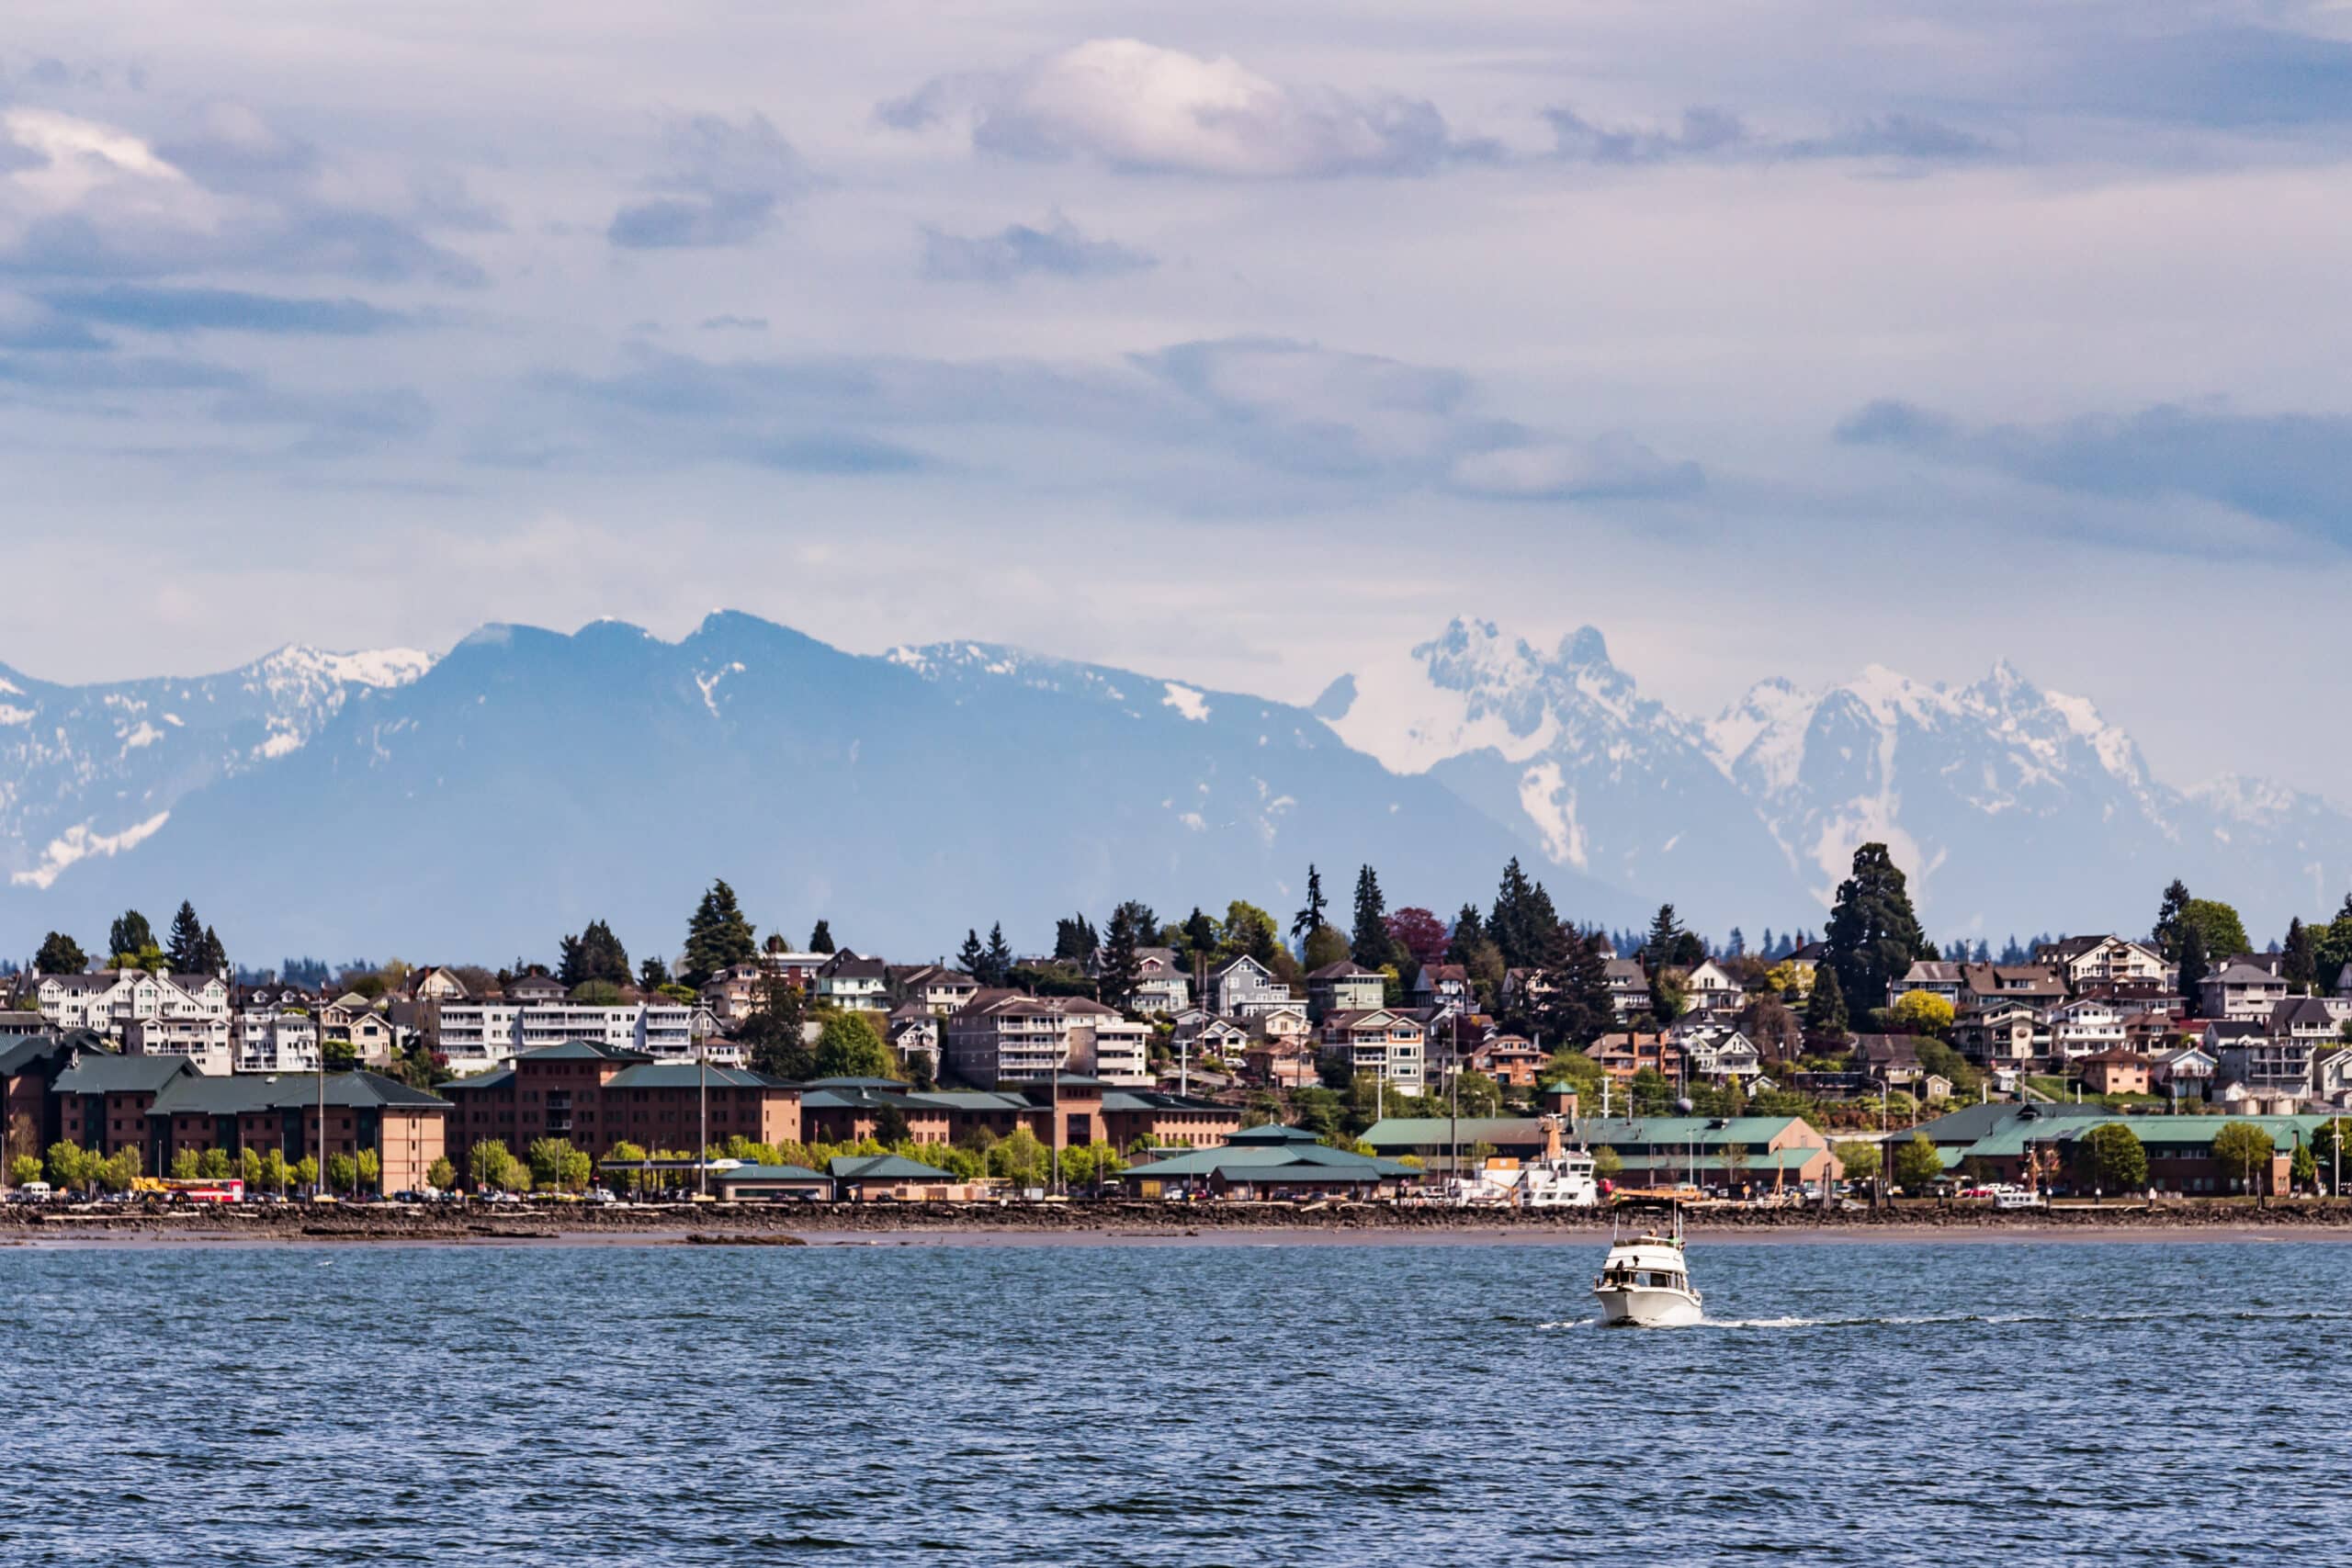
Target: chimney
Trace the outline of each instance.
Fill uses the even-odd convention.
[[[1574,1089],[1564,1082],[1556,1082],[1540,1089],[1538,1095],[1538,1109],[1542,1113],[1564,1117],[1573,1122],[1577,1115],[1578,1097]]]

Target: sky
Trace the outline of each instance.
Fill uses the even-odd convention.
[[[1920,679],[1967,682],[2004,657],[2045,686],[2094,696],[2173,784],[2257,773],[2352,804],[2339,621],[2352,588],[2352,6],[2282,3],[1339,5],[696,4],[251,0],[232,8],[13,0],[0,51],[0,536],[11,586],[0,661],[59,681],[218,670],[280,643],[446,648],[481,622],[626,618],[674,637],[718,605],[771,616],[850,649],[978,637],[1303,702],[1350,668],[1471,613],[1544,644],[1589,621],[1651,694],[1706,715],[1765,675],[1826,682],[1877,661]]]

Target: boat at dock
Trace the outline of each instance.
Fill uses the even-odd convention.
[[[1702,1297],[1690,1286],[1683,1230],[1682,1204],[1677,1198],[1658,1198],[1622,1196],[1612,1204],[1612,1234],[1610,1250],[1592,1288],[1604,1325],[1654,1327],[1691,1325],[1702,1319]]]

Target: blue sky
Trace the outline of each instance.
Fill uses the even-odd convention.
[[[2233,767],[2344,796],[2336,621],[2351,584],[2352,7],[2278,4],[1148,6],[430,4],[254,1],[227,12],[16,0],[0,62],[0,516],[15,590],[2,660],[64,680],[224,666],[282,640],[443,647],[480,621],[627,617],[674,634],[718,604],[777,617],[851,648],[972,635],[1303,700],[1356,660],[1476,612],[1544,642],[1587,621],[1658,695],[1708,712],[1766,673],[1824,681],[1879,660],[1925,679],[1968,680],[2005,655],[2043,684],[2095,695],[2177,783]]]

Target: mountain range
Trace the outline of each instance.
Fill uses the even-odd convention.
[[[853,655],[751,615],[718,613],[674,644],[614,621],[566,634],[487,626],[439,658],[404,649],[344,655],[292,647],[217,676],[64,687],[0,668],[0,908],[11,950],[28,953],[49,928],[92,940],[126,906],[161,915],[190,897],[246,964],[299,953],[460,961],[551,956],[560,934],[607,918],[639,954],[671,952],[703,886],[727,876],[756,921],[796,942],[820,915],[851,945],[922,959],[1001,919],[1017,948],[1040,943],[1055,916],[1143,897],[1167,918],[1246,897],[1287,922],[1312,862],[1342,908],[1357,864],[1375,863],[1392,905],[1487,898],[1507,857],[1526,858],[1569,917],[1621,927],[1669,899],[1701,930],[1817,925],[1856,842],[1883,838],[1911,875],[1926,924],[1940,939],[2030,930],[2141,929],[2170,877],[2238,903],[2257,933],[2335,907],[2352,874],[2352,819],[2320,798],[2247,780],[2182,791],[2153,779],[2134,745],[2086,699],[2038,689],[2006,665],[1957,691],[1876,669],[1820,691],[1768,679],[1713,719],[1690,718],[1643,694],[1589,627],[1546,651],[1473,619],[1337,680],[1310,708],[971,641]]]

